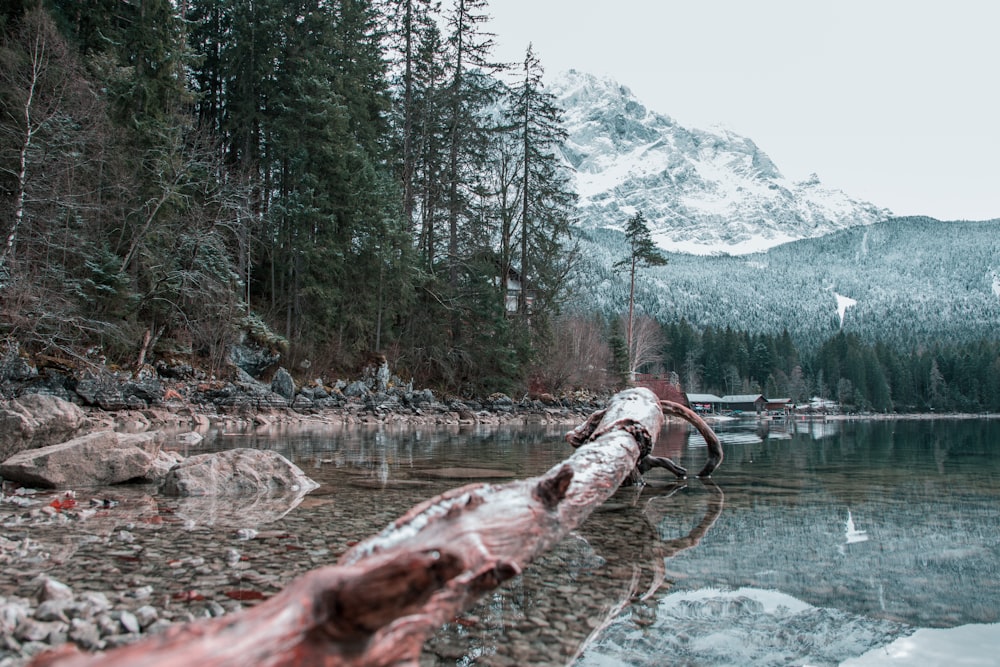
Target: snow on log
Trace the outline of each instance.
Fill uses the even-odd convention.
[[[634,387],[613,396],[607,408],[567,435],[576,452],[543,475],[499,485],[473,484],[455,489],[417,505],[378,534],[354,546],[334,564],[308,572],[271,599],[239,613],[178,626],[137,643],[102,654],[83,654],[70,645],[36,658],[34,667],[116,667],[265,666],[418,665],[422,644],[441,627],[473,604],[478,597],[520,573],[528,564],[578,526],[635,472],[640,459],[648,456],[663,424],[662,406],[650,390]]]

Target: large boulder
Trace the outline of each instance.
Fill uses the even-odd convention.
[[[280,367],[275,374],[272,380],[271,387],[271,391],[282,397],[288,401],[292,401],[295,397],[295,384],[293,379],[289,372],[284,368]]]
[[[267,371],[272,368],[280,361],[281,355],[273,349],[252,343],[249,339],[239,344],[232,345],[229,349],[229,361],[233,364],[247,373],[254,378],[259,378]]]
[[[229,496],[258,495],[262,493],[308,492],[320,486],[284,456],[270,450],[234,449],[220,452],[191,456],[173,467],[168,473],[160,490],[164,495],[185,496]]]
[[[54,396],[39,394],[30,394],[9,402],[0,408],[0,461],[4,461],[11,456],[23,450],[55,444],[74,434],[88,422],[87,417],[79,406]]]
[[[126,434],[109,431],[100,431],[78,437],[60,444],[20,452],[0,463],[0,477],[30,485],[59,488],[73,488],[110,485],[144,477],[148,474],[159,451],[163,438],[160,432]]]

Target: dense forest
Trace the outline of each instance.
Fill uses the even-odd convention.
[[[765,252],[739,256],[699,256],[668,253],[667,265],[646,269],[635,294],[652,341],[645,343],[644,371],[674,374],[687,391],[723,394],[760,393],[802,402],[813,396],[836,400],[852,410],[899,411],[954,410],[968,412],[1000,410],[1000,341],[996,334],[1000,311],[1000,220],[943,222],[926,218],[899,218],[778,246]],[[610,269],[614,260],[627,252],[625,234],[612,230],[591,229],[577,232],[582,258],[579,271],[588,278],[580,282],[568,308],[581,312],[600,311],[610,320],[628,298],[627,280]],[[856,301],[839,316],[836,294],[847,296]]]
[[[813,353],[801,353],[788,333],[755,335],[727,328],[720,330],[708,327],[700,333],[683,320],[665,327],[662,333],[666,342],[660,367],[677,369],[678,379],[687,391],[726,394],[762,393],[771,398],[790,398],[799,406],[814,396],[837,401],[846,409],[854,411],[899,412],[957,411],[961,412],[1000,411],[1000,342],[995,339],[959,344],[899,349],[881,342],[867,344],[857,334],[840,332],[828,339]]]
[[[1,334],[26,349],[72,355],[96,345],[109,360],[129,367],[158,355],[195,355],[222,373],[229,344],[247,334],[284,349],[286,365],[315,373],[351,368],[371,352],[386,353],[399,372],[458,392],[517,386],[551,344],[551,320],[573,255],[566,242],[575,199],[556,151],[562,138],[560,113],[541,84],[542,66],[528,46],[522,63],[493,63],[485,0],[458,0],[446,8],[427,0],[266,0],[250,3],[225,0],[142,0],[29,0],[4,3],[0,63],[3,237],[0,259]]]
[[[780,334],[786,328],[802,350],[812,352],[842,328],[870,344],[880,341],[899,349],[942,344],[954,345],[995,338],[1000,315],[1000,220],[978,222],[937,220],[909,217],[845,229],[816,238],[802,239],[753,254],[703,256],[668,253],[668,264],[645,271],[636,296],[644,311],[664,323],[686,319],[695,327],[734,328],[756,333]],[[588,277],[577,294],[577,309],[614,312],[627,296],[627,286],[611,267],[626,250],[624,233],[606,229],[590,229],[577,232],[582,251],[581,269]],[[856,301],[839,320],[837,294]]]
[[[636,285],[637,320],[626,334],[623,315],[629,301],[622,237],[574,227],[576,200],[562,148],[562,112],[542,83],[543,65],[528,45],[521,63],[495,63],[483,0],[262,0],[251,3],[228,0],[14,0],[0,9],[0,344],[9,352],[135,369],[155,359],[185,359],[220,377],[231,371],[231,346],[245,340],[282,351],[282,364],[305,379],[330,378],[355,370],[374,354],[385,355],[398,376],[458,394],[615,388],[635,369],[675,372],[688,391],[742,392],[749,389],[801,399],[815,393],[861,409],[997,409],[1000,354],[984,330],[995,325],[994,313],[974,300],[955,300],[956,316],[977,323],[976,336],[956,339],[931,328],[920,334],[876,338],[839,329],[824,305],[814,317],[776,317],[757,308],[763,296],[747,289],[718,295],[706,289],[695,259],[672,255],[666,267],[642,270]],[[763,291],[768,281],[746,276],[765,260],[729,258],[732,280]],[[785,286],[806,280],[796,259],[770,255]],[[996,253],[996,246],[969,239],[964,257]],[[893,300],[893,285],[879,285],[879,299]],[[855,255],[856,262],[882,262],[885,257]]]

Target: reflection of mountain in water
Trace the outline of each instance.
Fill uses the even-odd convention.
[[[725,463],[713,477],[726,493],[727,508],[698,549],[677,555],[667,563],[668,576],[685,589],[708,587],[776,589],[818,607],[839,609],[854,614],[897,620],[923,628],[1000,622],[1000,534],[996,529],[996,509],[1000,496],[994,480],[1000,469],[994,449],[1000,425],[990,422],[951,422],[841,423],[835,437],[814,440],[810,434],[799,434],[790,439],[741,444],[724,439]],[[656,523],[663,540],[686,532],[685,511],[662,512]],[[703,450],[693,449],[681,456],[682,466],[703,457]],[[675,495],[673,503],[697,502]],[[756,432],[743,431],[749,442]]]
[[[971,624],[954,628],[940,629],[919,629],[911,635],[897,639],[889,645],[871,650],[858,658],[844,661],[840,667],[884,667],[890,665],[912,665],[916,663],[923,667],[952,667],[956,665],[971,667],[991,667],[997,665],[997,657],[1000,653],[1000,624]]]
[[[607,628],[576,664],[580,666],[599,665],[651,665],[676,664],[721,665],[837,664],[848,658],[859,656],[913,631],[896,622],[868,619],[833,609],[817,608],[785,594],[756,588],[741,588],[731,591],[712,589],[668,594],[659,599],[655,611],[655,622],[640,634],[635,633],[631,614],[622,616]]]
[[[654,623],[636,633],[636,619],[631,612],[622,615],[603,630],[574,665],[578,667],[616,665],[638,666],[672,664],[721,665],[774,665],[787,664],[838,665],[856,667],[899,664],[944,667],[956,664],[991,666],[1000,652],[1000,624],[963,626],[946,630],[916,629],[897,622],[860,616],[833,609],[816,607],[777,591],[749,587],[732,590],[706,589],[668,594],[657,600]]]
[[[695,554],[683,553],[667,563],[669,576],[687,589],[710,586],[775,588],[817,606],[836,608],[854,613],[894,619],[921,626],[1000,621],[996,600],[1000,599],[1000,534],[987,526],[995,526],[995,509],[978,502],[966,503],[956,498],[947,503],[926,500],[904,494],[884,502],[858,501],[852,505],[852,522],[864,527],[863,541],[857,528],[845,530],[845,508],[829,495],[802,493],[753,498],[753,504],[741,506],[730,489],[730,504]],[[667,539],[684,531],[685,525],[665,514],[658,527]]]
[[[666,559],[666,579],[674,584],[656,596],[650,610],[635,605],[603,629],[579,662],[584,665],[723,664],[852,664],[990,665],[1000,651],[1000,534],[995,530],[1000,491],[995,483],[1000,467],[994,444],[1000,440],[1000,423],[992,420],[883,422],[798,422],[725,425],[717,428],[727,457],[712,479],[725,493],[727,507],[698,546]],[[691,481],[686,490],[649,501],[646,512],[662,540],[671,541],[686,533],[708,497]],[[688,432],[686,449],[675,456],[689,468],[704,458],[704,445]]]

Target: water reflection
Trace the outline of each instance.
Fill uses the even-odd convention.
[[[694,480],[678,485],[664,470],[649,472],[645,489],[623,489],[573,534],[528,568],[523,575],[490,594],[428,642],[421,665],[568,664],[893,664],[889,657],[916,650],[933,656],[934,646],[951,646],[954,637],[994,638],[1000,621],[1000,536],[997,531],[1000,423],[994,421],[772,422],[717,425],[727,458],[710,485]],[[209,432],[198,446],[175,443],[190,454],[231,446],[272,447],[300,465],[322,487],[277,522],[299,544],[315,546],[313,561],[290,560],[297,552],[255,541],[240,548],[255,563],[270,564],[287,579],[315,565],[326,563],[347,545],[376,532],[419,501],[469,481],[501,482],[540,474],[572,452],[562,440],[563,427],[513,428],[449,427],[427,431],[399,426],[273,430],[265,433]],[[654,447],[654,455],[667,457],[690,469],[704,463],[704,441],[685,425],[667,427]],[[955,643],[955,658],[978,655],[971,644]],[[931,633],[928,629],[947,629],[950,634]]]
[[[890,665],[919,665],[923,667],[952,667],[959,665],[970,667],[992,667],[997,664],[1000,653],[1000,624],[971,624],[947,629],[918,629],[911,635],[898,639],[887,645],[875,648],[856,658],[849,659],[841,663],[844,667],[870,667]]]
[[[862,664],[910,664],[995,664],[996,652],[963,645],[952,637],[976,637],[995,647],[1000,616],[1000,538],[996,530],[998,458],[992,453],[1000,435],[996,421],[831,423],[818,430],[815,424],[720,427],[727,461],[715,478],[726,489],[726,509],[697,549],[677,554],[666,562],[667,577],[674,585],[659,592],[654,613],[625,612],[608,627],[578,662],[584,665],[623,664],[836,664],[863,655]],[[665,512],[658,524],[660,537],[682,531],[687,519]],[[682,466],[699,459],[697,436],[693,435]],[[945,635],[925,628],[955,628]],[[775,426],[781,427],[781,436],[773,437]]]

